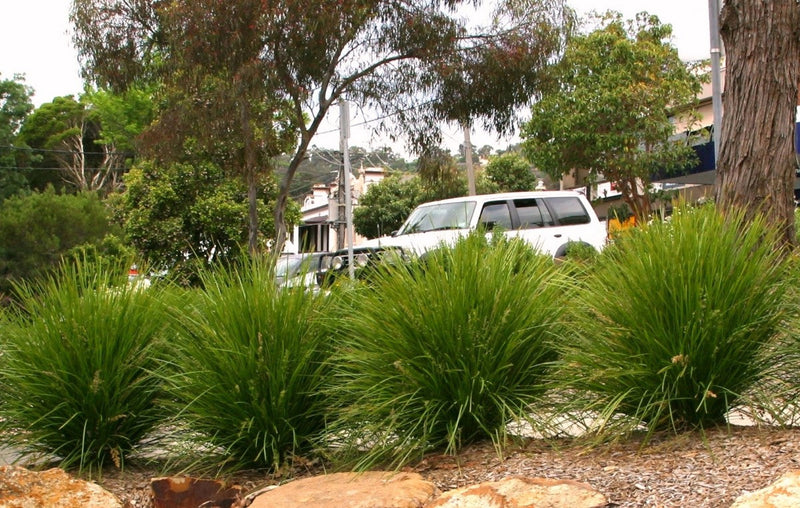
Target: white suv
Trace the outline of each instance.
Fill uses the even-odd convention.
[[[605,244],[607,233],[605,224],[599,221],[593,209],[583,194],[572,191],[542,191],[492,194],[454,198],[422,204],[413,211],[400,229],[391,236],[369,240],[359,246],[375,248],[398,247],[407,252],[419,255],[442,245],[453,245],[459,238],[480,227],[490,230],[500,228],[506,236],[524,239],[540,252],[549,254],[557,258],[565,256],[568,243],[584,243],[599,251]]]

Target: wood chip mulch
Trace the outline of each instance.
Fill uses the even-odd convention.
[[[729,507],[740,494],[765,487],[789,470],[800,469],[800,428],[785,429],[746,427],[731,427],[667,436],[656,436],[645,446],[639,438],[589,447],[569,441],[557,443],[534,440],[507,450],[500,456],[490,442],[470,446],[457,455],[429,455],[419,463],[410,465],[407,470],[417,472],[444,491],[485,481],[495,481],[511,476],[537,477],[575,480],[587,483],[607,497],[614,507]],[[107,474],[98,483],[115,494],[130,508],[151,508],[150,478],[162,474],[143,470],[129,470]],[[286,481],[287,479],[243,474],[230,480],[251,489]],[[321,473],[319,469],[301,468],[291,473],[293,479]]]

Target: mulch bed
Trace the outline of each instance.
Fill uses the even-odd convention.
[[[800,468],[800,429],[732,427],[667,436],[656,436],[644,447],[640,438],[590,447],[573,441],[549,442],[534,440],[506,450],[501,457],[490,442],[469,446],[456,456],[431,455],[405,469],[417,472],[444,491],[476,483],[517,476],[569,479],[584,482],[606,495],[610,502],[619,507],[727,507],[742,493],[759,489],[773,482],[785,472]],[[151,508],[150,478],[163,475],[159,472],[131,467],[122,472],[107,472],[98,483],[115,494],[130,508]],[[279,478],[253,473],[242,473],[229,480],[250,490],[323,472],[319,466],[300,466],[286,476]]]

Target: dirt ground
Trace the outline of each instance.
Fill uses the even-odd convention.
[[[430,455],[405,469],[417,472],[444,491],[484,481],[493,481],[512,476],[540,477],[583,481],[606,495],[613,507],[727,507],[742,493],[759,489],[773,482],[785,472],[800,468],[800,428],[786,429],[746,427],[731,427],[656,438],[644,447],[637,437],[624,442],[591,447],[568,441],[554,443],[534,440],[507,450],[500,456],[490,442],[472,445],[456,456]],[[162,475],[156,471],[131,467],[122,472],[108,472],[98,483],[115,494],[130,508],[152,508],[150,478]],[[324,472],[319,466],[309,467],[302,466],[280,478],[254,473],[243,473],[228,480],[242,486],[247,491]]]

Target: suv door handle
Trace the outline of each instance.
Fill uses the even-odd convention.
[[[554,236],[555,238],[559,238],[562,237],[562,234],[555,234]]]

